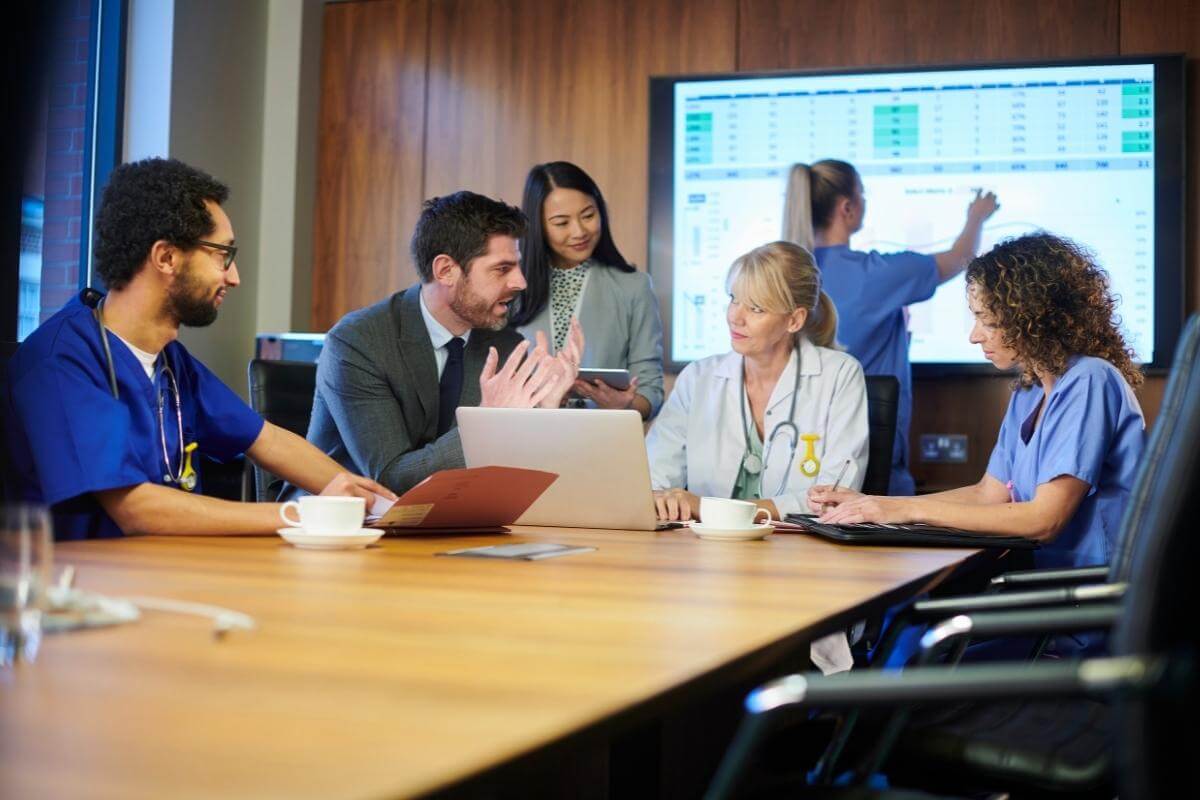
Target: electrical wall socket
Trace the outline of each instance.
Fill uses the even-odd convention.
[[[919,438],[921,461],[927,463],[965,463],[968,459],[968,436],[960,434],[922,434]]]

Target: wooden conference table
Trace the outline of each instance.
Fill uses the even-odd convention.
[[[784,655],[805,652],[807,640],[849,623],[866,609],[927,589],[982,554],[972,550],[845,548],[793,533],[749,543],[707,542],[685,530],[662,533],[516,528],[513,536],[389,537],[369,550],[322,552],[294,549],[278,538],[217,539],[153,537],[59,544],[55,562],[76,565],[78,587],[113,595],[147,595],[222,605],[254,616],[258,629],[215,639],[207,619],[147,611],[138,623],[46,637],[38,662],[0,675],[0,797],[407,797],[451,787],[563,740],[598,731],[608,734],[767,671]],[[445,550],[516,540],[595,546],[593,552],[534,562],[432,557]]]

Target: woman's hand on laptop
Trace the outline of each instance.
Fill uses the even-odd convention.
[[[699,509],[699,496],[680,488],[658,490],[653,492],[657,516],[659,520],[668,521],[683,521],[697,518]]]
[[[828,507],[819,518],[820,522],[834,524],[878,523],[891,523],[900,524],[920,521],[913,507],[914,498],[861,495],[856,496],[840,503],[835,507]]]

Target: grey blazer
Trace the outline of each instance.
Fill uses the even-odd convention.
[[[592,261],[579,313],[579,320],[585,336],[585,351],[581,364],[585,368],[625,368],[638,378],[637,392],[649,400],[652,417],[658,413],[664,398],[662,330],[658,304],[649,274],[638,271],[630,273]],[[519,330],[526,338],[533,339],[537,331],[543,331],[551,340],[549,303],[541,313]]]
[[[441,437],[437,436],[439,381],[433,347],[419,307],[419,283],[374,305],[345,315],[327,335],[319,360],[312,416],[307,439],[351,472],[370,477],[400,495],[436,471],[465,466],[458,428],[453,427]],[[464,378],[460,406],[477,406],[481,400],[479,379],[490,346],[496,346],[502,362],[522,339],[516,331],[473,329],[464,352]],[[283,494],[296,491],[289,486]]]

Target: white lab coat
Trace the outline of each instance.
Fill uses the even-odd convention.
[[[743,356],[733,352],[690,363],[681,373],[647,439],[653,489],[684,488],[699,496],[730,497],[747,447],[740,408]],[[781,515],[807,511],[807,489],[816,483],[833,483],[848,458],[851,462],[840,485],[855,489],[861,488],[867,464],[869,433],[865,381],[860,363],[847,353],[816,346],[803,335],[800,339],[800,382],[793,422],[802,434],[818,434],[815,450],[821,465],[815,478],[799,472],[806,445],[800,441],[781,495],[770,496],[778,488],[790,454],[790,435],[780,430],[762,476],[761,489],[765,499],[773,500]],[[768,438],[789,411],[797,371],[795,350],[772,393],[764,419],[764,457]]]
[[[682,372],[646,439],[653,489],[684,488],[697,495],[730,498],[746,449],[745,432],[740,411],[742,356],[733,352],[690,363]],[[861,488],[867,465],[869,432],[865,381],[860,363],[847,353],[817,346],[802,336],[799,343],[800,363],[799,395],[792,421],[802,434],[819,434],[814,450],[821,463],[817,476],[809,477],[798,471],[807,447],[801,440],[781,494],[767,498],[773,500],[781,516],[808,510],[806,491],[817,482],[832,483],[849,458],[842,485],[855,489]],[[833,633],[811,643],[810,658],[827,675],[851,669],[853,660],[846,634]],[[797,366],[795,350],[772,392],[764,419],[766,438],[789,413]],[[763,494],[777,490],[790,455],[790,436],[780,431],[760,482]]]

